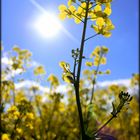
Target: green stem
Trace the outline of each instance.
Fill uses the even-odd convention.
[[[99,4],[96,4],[89,8],[89,10],[90,10],[96,6],[97,5]]]
[[[110,121],[114,118],[116,117],[114,116],[112,116],[106,123],[105,121],[105,125],[104,123],[95,133],[94,131],[94,135],[98,133],[109,123],[110,123]]]
[[[17,119],[14,125],[14,126],[13,130],[11,134],[11,139],[14,140],[15,138],[16,131],[17,125],[19,125],[20,124],[22,120],[23,114],[21,114]]]
[[[92,81],[92,85],[93,85],[91,92],[91,96],[90,100],[89,105],[92,104],[93,96],[95,88],[94,86],[96,81],[96,78],[97,77],[95,76]],[[96,70],[95,69],[96,75],[98,75],[97,74],[99,70],[100,62],[103,55],[103,53],[101,53],[99,59],[98,64]],[[89,120],[90,114],[89,110],[87,113],[87,119],[86,119],[87,121],[86,126],[86,130],[88,127]]]
[[[79,93],[79,88],[80,76],[82,61],[83,52],[84,48],[84,43],[86,31],[87,23],[88,12],[89,2],[90,0],[87,1],[86,12],[84,22],[83,32],[82,37],[80,49],[79,61],[78,66],[77,75],[77,79],[75,83],[74,84],[76,96],[76,101],[78,109],[79,116],[81,129],[82,136],[82,140],[86,140],[85,130],[84,129],[84,125],[82,111],[80,100]]]
[[[95,34],[85,39],[84,41],[86,41],[98,35],[100,33],[96,33],[98,34]]]
[[[109,118],[110,119],[106,121],[98,130],[93,133],[95,135],[101,131],[106,125],[112,121],[112,119],[116,118],[118,113],[119,113],[121,109],[119,110],[113,115]]]
[[[90,104],[92,104],[93,97],[94,91],[94,87],[96,80],[96,76],[95,76],[92,81],[93,85],[92,92],[91,90],[91,95]],[[95,71],[97,76],[98,73],[100,64],[100,63],[103,56],[103,53],[101,53],[99,59],[97,67]]]
[[[13,105],[15,106],[16,105],[15,98],[15,87],[13,90]],[[12,79],[13,83],[15,83],[15,78],[13,76]]]
[[[34,90],[34,97],[36,106],[41,119],[42,127],[40,127],[40,136],[42,140],[44,140],[44,134],[43,136],[44,130],[44,118],[43,118],[41,109],[39,104],[37,100],[36,90],[35,92]]]

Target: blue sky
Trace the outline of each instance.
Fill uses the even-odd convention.
[[[29,49],[33,54],[32,59],[44,65],[47,72],[47,76],[51,73],[53,73],[61,78],[62,71],[58,64],[59,62],[63,60],[70,63],[72,66],[73,62],[71,56],[71,50],[75,48],[79,47],[81,38],[83,24],[76,25],[73,20],[67,19],[61,23],[65,28],[77,41],[75,41],[68,36],[62,31],[56,36],[52,38],[45,39],[38,35],[36,31],[31,28],[31,26],[36,17],[41,14],[40,10],[33,5],[30,0],[2,0],[2,40],[4,47],[5,51],[10,50],[15,44],[19,45],[22,49]],[[112,3],[112,13],[111,18],[116,28],[112,32],[112,38],[105,38],[102,36],[98,36],[85,43],[84,55],[88,57],[93,49],[98,45],[106,45],[109,49],[109,53],[107,56],[107,65],[101,67],[105,70],[109,68],[113,74],[106,76],[101,76],[98,80],[110,80],[131,78],[132,73],[138,73],[138,0],[114,0]],[[58,7],[61,3],[66,4],[68,0],[36,0],[46,11],[55,13],[57,16],[58,12],[59,14]],[[93,35],[95,33],[90,29],[90,25],[89,23],[87,32],[87,36]],[[83,69],[86,68],[83,62]]]

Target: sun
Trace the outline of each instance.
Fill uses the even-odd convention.
[[[39,34],[40,35],[44,38],[48,38],[56,36],[59,32],[61,28],[61,25],[57,17],[53,14],[49,13],[46,13],[41,15],[35,20],[34,24],[34,28]]]

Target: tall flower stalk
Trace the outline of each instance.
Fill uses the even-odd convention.
[[[84,126],[82,111],[81,106],[79,92],[79,90],[80,76],[81,70],[82,60],[84,48],[85,39],[87,24],[87,22],[88,18],[87,20],[88,14],[89,2],[90,0],[87,1],[86,10],[84,24],[83,28],[83,32],[81,42],[80,51],[79,60],[77,74],[77,78],[74,82],[75,91],[76,97],[76,101],[78,109],[78,110],[80,121],[81,130],[82,134],[82,138],[83,140],[86,139],[85,131]]]
[[[111,4],[112,0],[93,0],[95,1],[89,0],[69,0],[68,2],[68,6],[62,5],[59,6],[60,13],[59,15],[60,19],[64,20],[66,18],[73,18],[76,24],[83,23],[83,30],[81,40],[80,48],[75,49],[77,50],[72,50],[72,56],[74,59],[74,64],[73,71],[70,70],[70,64],[63,61],[62,60],[59,64],[60,66],[63,70],[62,78],[65,82],[73,84],[74,86],[76,98],[76,102],[78,110],[80,125],[82,140],[88,140],[96,137],[95,135],[111,121],[115,116],[118,112],[115,112],[115,115],[108,121],[98,130],[94,134],[92,137],[90,136],[86,133],[88,125],[88,121],[90,116],[89,110],[87,113],[87,120],[86,129],[84,123],[82,110],[79,92],[80,88],[80,78],[82,63],[83,58],[85,58],[83,55],[85,42],[89,40],[98,35],[102,35],[105,37],[110,37],[111,35],[111,30],[114,29],[114,26],[109,18],[111,14],[112,10],[111,9]],[[101,71],[99,71],[99,65],[101,64],[105,64],[106,62],[106,58],[102,56],[108,52],[108,47],[107,49],[104,45],[103,47],[99,47],[95,48],[95,51],[93,55],[94,59],[94,64],[92,65],[92,61],[87,63],[89,66],[98,66],[97,67],[95,71],[94,77],[92,80],[93,87],[91,92],[91,96],[89,101],[89,105],[92,105],[93,103],[94,86],[98,72],[101,73]],[[86,32],[87,28],[88,20],[90,20],[94,23],[90,26],[95,32],[95,34],[86,38]],[[108,70],[105,74],[110,73]]]

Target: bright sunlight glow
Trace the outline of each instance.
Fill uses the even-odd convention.
[[[44,14],[43,14],[37,18],[34,24],[34,27],[37,32],[44,38],[47,38],[56,36],[59,32],[61,28],[61,25],[59,21],[56,16],[50,13],[46,13]]]

